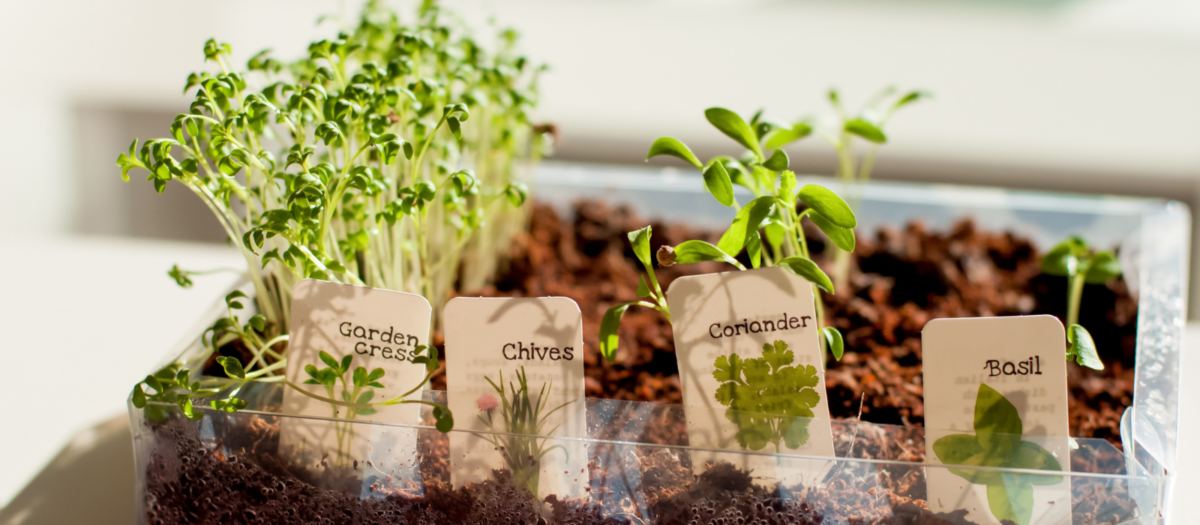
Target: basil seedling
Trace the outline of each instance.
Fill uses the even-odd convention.
[[[1068,307],[1066,320],[1068,344],[1066,355],[1068,360],[1074,360],[1080,365],[1099,370],[1105,367],[1099,358],[1093,339],[1087,330],[1078,323],[1080,305],[1085,284],[1104,284],[1122,274],[1119,262],[1112,251],[1093,251],[1081,237],[1072,236],[1053,247],[1042,259],[1041,268],[1043,272],[1052,275],[1068,277]]]

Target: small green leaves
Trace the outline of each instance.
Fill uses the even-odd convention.
[[[619,342],[618,329],[621,318],[627,309],[636,303],[631,302],[619,304],[607,310],[602,319],[599,332],[600,349],[603,357],[610,363],[615,362],[616,354]]]
[[[218,356],[215,361],[222,366],[227,376],[231,378],[244,379],[245,377],[245,373],[241,363],[236,357],[222,356]]]
[[[681,264],[686,264],[707,261],[721,261],[733,265],[742,270],[746,268],[733,257],[718,247],[704,241],[696,240],[688,240],[674,247],[675,262]]]
[[[1104,284],[1113,279],[1121,275],[1122,271],[1119,262],[1113,252],[1109,251],[1096,252],[1088,264],[1088,269],[1085,280],[1088,284]]]
[[[734,205],[734,197],[732,183],[729,175],[726,169],[720,161],[714,161],[704,168],[702,173],[706,189],[715,197],[718,202],[727,207]]]
[[[767,133],[763,138],[762,148],[766,149],[777,149],[808,136],[813,132],[812,126],[805,122],[800,122],[795,124],[790,128],[777,128]]]
[[[627,233],[628,238],[636,257],[648,271],[652,271],[652,265],[650,259],[650,240],[652,231],[650,226]]]
[[[844,344],[843,339],[839,331],[833,327],[825,327],[820,330],[820,333],[825,342],[825,345],[833,355],[835,359],[840,361],[844,352]]]
[[[706,119],[720,131],[751,151],[761,161],[764,157],[756,135],[742,118],[734,112],[720,107],[715,107],[705,110]]]
[[[781,266],[806,279],[827,293],[831,294],[835,293],[833,284],[829,277],[814,262],[807,258],[796,256],[786,258],[778,262],[776,266]]]
[[[1023,431],[1022,421],[1015,406],[991,386],[981,383],[977,396],[974,417],[974,426],[977,438],[986,453],[998,456],[1005,456],[1015,452],[1020,442]]]
[[[181,288],[189,288],[193,286],[193,281],[189,278],[189,273],[180,269],[178,265],[173,265],[168,274]]]
[[[1079,265],[1077,253],[1082,250],[1086,250],[1086,246],[1080,238],[1073,237],[1058,244],[1043,256],[1041,263],[1041,270],[1045,273],[1058,276],[1070,276],[1075,274]]]
[[[768,159],[763,164],[764,167],[773,171],[782,171],[788,169],[789,161],[787,154],[781,149],[776,149]]]
[[[512,206],[519,207],[523,205],[528,196],[528,187],[523,183],[510,183],[505,189],[505,194]]]
[[[834,224],[843,228],[853,228],[857,226],[856,219],[852,210],[842,199],[833,192],[819,185],[809,184],[802,187],[799,193],[799,197],[802,202],[816,212],[822,215]]]
[[[857,118],[845,122],[843,128],[845,132],[858,136],[873,143],[880,144],[887,142],[887,138],[883,131],[873,123],[861,118]]]
[[[724,416],[738,427],[736,438],[739,444],[748,450],[760,450],[773,443],[777,453],[782,445],[794,450],[807,442],[808,435],[807,428],[809,420],[814,417],[813,408],[819,404],[821,397],[815,388],[819,382],[816,368],[810,365],[793,365],[794,354],[783,340],[763,345],[762,358],[742,358],[737,354],[718,356],[714,363],[713,377],[720,383],[713,395],[720,404],[729,407]]]
[[[717,245],[721,251],[729,255],[736,255],[742,251],[751,233],[755,232],[764,226],[764,222],[771,214],[775,205],[775,198],[771,196],[765,196],[754,199],[739,211],[730,227],[722,236]]]
[[[1069,345],[1067,352],[1067,360],[1074,358],[1079,365],[1098,370],[1104,370],[1104,364],[1099,358],[1094,342],[1090,334],[1083,326],[1077,324],[1073,324],[1068,327],[1067,334]]]
[[[433,409],[432,414],[436,420],[435,427],[438,430],[443,433],[447,433],[453,429],[454,425],[454,418],[449,408],[441,405],[435,405]]]
[[[848,228],[844,228],[833,223],[823,215],[815,213],[808,216],[816,226],[837,246],[841,249],[848,252],[853,252],[855,245],[855,237],[853,229]]]
[[[654,141],[646,157],[646,160],[661,155],[669,155],[684,160],[688,162],[697,168],[703,168],[702,164],[691,151],[688,147],[678,140],[670,137],[662,137]]]

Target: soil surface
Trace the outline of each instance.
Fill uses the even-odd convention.
[[[241,423],[216,428],[216,437],[201,438],[203,425],[180,418],[151,425],[153,445],[145,479],[147,523],[370,523],[789,524],[966,525],[965,511],[939,515],[928,511],[924,477],[919,466],[847,464],[817,486],[782,486],[723,462],[695,469],[688,455],[669,448],[597,445],[589,450],[589,484],[586,498],[546,497],[539,501],[511,485],[508,471],[496,471],[491,480],[455,488],[449,480],[448,437],[433,430],[421,432],[420,480],[367,480],[366,466],[301,465],[279,454],[277,419],[267,416],[214,416]],[[926,321],[943,317],[1065,313],[1066,279],[1039,274],[1039,255],[1027,240],[1004,232],[983,231],[964,220],[947,231],[931,231],[919,223],[859,234],[848,288],[824,297],[827,315],[846,337],[846,356],[827,363],[826,377],[832,417],[896,425],[834,435],[839,456],[924,461],[925,445],[919,428],[924,422],[920,332]],[[671,328],[654,310],[633,307],[620,325],[621,347],[615,363],[604,362],[598,351],[597,330],[605,310],[616,303],[634,300],[640,269],[625,234],[647,224],[626,208],[582,201],[565,220],[547,205],[534,206],[530,231],[517,238],[494,286],[467,295],[506,296],[567,296],[577,301],[583,313],[588,397],[680,404],[681,396]],[[1099,372],[1069,365],[1070,427],[1074,436],[1105,438],[1119,446],[1119,417],[1132,398],[1136,304],[1120,278],[1104,286],[1088,285],[1080,317],[1094,337],[1107,369]],[[1136,513],[1123,485],[1094,477],[1072,481],[1073,524],[1121,523]],[[674,445],[687,444],[680,410],[660,405],[639,424],[606,426],[612,433],[598,438]],[[1070,455],[1076,471],[1117,472],[1124,459],[1112,449],[1083,447]],[[653,223],[652,249],[696,238],[715,242],[721,232],[691,230],[684,225]],[[730,270],[721,262],[658,268],[663,289],[679,276]],[[815,259],[829,270],[820,231],[806,231]],[[435,378],[434,389],[444,389],[444,375]]]
[[[1040,274],[1040,255],[1028,240],[1006,232],[983,231],[967,220],[946,231],[932,231],[916,221],[901,228],[859,233],[848,288],[835,295],[822,294],[828,318],[845,336],[846,353],[840,362],[829,357],[825,376],[833,418],[856,418],[861,407],[864,422],[921,426],[924,420],[920,333],[926,322],[934,318],[1037,314],[1066,315],[1066,278]],[[598,328],[604,312],[614,304],[635,300],[640,267],[625,234],[652,224],[651,250],[696,238],[715,243],[722,232],[694,230],[684,225],[647,222],[625,207],[612,207],[594,200],[575,203],[571,219],[563,219],[551,206],[535,204],[529,232],[517,238],[494,286],[467,295],[494,296],[566,296],[579,303],[584,319],[586,389],[588,397],[682,403],[671,325],[655,310],[635,306],[628,310],[620,327],[620,349],[614,363],[605,362],[598,350]],[[1120,277],[1105,285],[1086,285],[1079,320],[1093,336],[1106,369],[1100,372],[1069,364],[1069,412],[1071,436],[1105,438],[1119,447],[1119,418],[1132,401],[1137,304]],[[656,268],[663,290],[678,276],[733,270],[733,266],[714,262]],[[813,257],[829,272],[831,266],[824,256],[825,236],[814,227],[806,231]]]

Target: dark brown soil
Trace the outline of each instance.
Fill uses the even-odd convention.
[[[300,467],[278,456],[278,426],[269,418],[238,416],[242,420],[215,439],[199,440],[198,424],[179,419],[154,426],[155,447],[146,472],[146,520],[150,523],[382,523],[813,524],[968,524],[963,512],[935,515],[926,509],[924,477],[920,467],[889,465],[858,471],[849,462],[818,487],[780,487],[726,464],[710,465],[697,477],[688,456],[669,448],[597,445],[590,450],[588,498],[536,501],[511,485],[507,471],[496,471],[491,481],[455,488],[450,484],[446,436],[431,430],[421,433],[421,482],[371,486],[372,497],[360,497],[362,473],[354,469]],[[829,361],[826,374],[832,415],[894,425],[834,435],[839,456],[924,462],[923,417],[920,330],[931,318],[1065,312],[1065,280],[1039,274],[1039,256],[1028,241],[1007,233],[982,231],[965,221],[944,232],[930,231],[919,224],[860,235],[848,289],[824,298],[830,320],[846,335],[847,352],[842,361]],[[502,276],[481,295],[568,296],[580,304],[585,324],[587,395],[591,397],[678,404],[681,400],[671,328],[656,311],[634,307],[621,325],[621,349],[614,364],[599,357],[596,331],[605,309],[635,298],[639,267],[624,234],[646,224],[628,210],[586,201],[575,206],[573,219],[563,220],[549,206],[535,206],[529,233],[517,238]],[[1081,321],[1094,336],[1107,367],[1102,373],[1069,366],[1071,435],[1106,438],[1119,446],[1119,416],[1131,404],[1136,304],[1119,281],[1086,289]],[[1085,479],[1072,482],[1074,524],[1117,523],[1136,512],[1123,486],[1111,480]],[[661,406],[645,417],[647,424],[608,425],[609,433],[598,438],[686,446],[684,426],[678,410]],[[1086,447],[1071,454],[1074,471],[1120,472],[1123,460],[1118,452]],[[654,224],[653,247],[693,239],[716,240],[720,232],[695,231],[679,224]],[[678,276],[729,270],[718,262],[658,269],[664,288]],[[823,264],[821,233],[808,231],[815,257]],[[444,390],[444,375],[432,386]]]
[[[860,231],[849,288],[834,296],[823,294],[829,320],[845,334],[847,352],[841,361],[828,360],[826,378],[833,418],[857,418],[861,402],[863,421],[900,425],[920,425],[924,422],[920,331],[931,318],[1035,314],[1066,315],[1066,279],[1039,273],[1040,256],[1029,241],[1009,233],[983,231],[967,220],[944,232],[931,231],[918,223],[868,234]],[[577,301],[583,313],[587,396],[592,397],[682,403],[671,327],[660,314],[648,308],[632,307],[620,327],[621,345],[615,363],[607,363],[598,353],[598,326],[605,311],[614,304],[635,300],[640,267],[625,234],[648,224],[625,207],[613,207],[594,201],[575,204],[573,219],[564,220],[550,206],[535,205],[530,230],[515,241],[507,267],[494,286],[478,294],[495,296],[565,296]],[[1119,418],[1132,401],[1137,305],[1120,278],[1107,285],[1087,285],[1079,318],[1095,339],[1106,369],[1099,372],[1073,365],[1068,366],[1070,428],[1073,436],[1107,438],[1119,447]],[[721,232],[697,231],[683,225],[653,223],[652,249],[696,238],[715,242]],[[731,270],[731,266],[716,262],[657,269],[664,290],[678,276]],[[824,236],[816,228],[806,232],[815,258],[823,264]]]

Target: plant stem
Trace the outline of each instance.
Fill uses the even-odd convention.
[[[1085,282],[1086,272],[1077,272],[1069,277],[1069,287],[1067,319],[1067,326],[1078,324],[1079,312],[1082,294]]]

